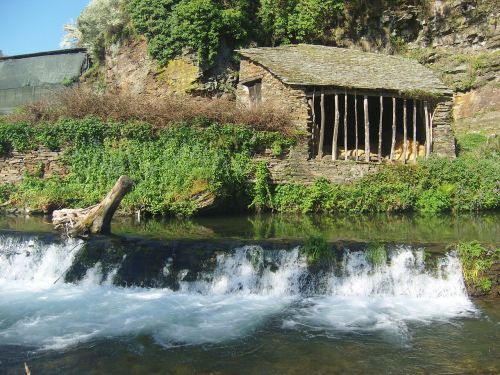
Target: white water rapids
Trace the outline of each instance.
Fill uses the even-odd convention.
[[[165,346],[222,342],[252,334],[271,321],[285,330],[294,329],[316,334],[333,335],[354,332],[382,331],[398,337],[405,337],[408,323],[424,324],[438,320],[447,322],[458,317],[475,315],[475,309],[465,292],[459,261],[450,253],[440,259],[435,271],[426,271],[423,251],[401,246],[390,251],[386,265],[374,267],[366,260],[364,253],[347,250],[337,271],[318,273],[315,288],[308,288],[311,278],[306,262],[297,248],[289,251],[266,251],[256,246],[243,247],[217,256],[215,269],[201,274],[196,281],[180,281],[180,290],[117,287],[112,284],[113,272],[103,283],[99,264],[88,270],[85,278],[77,284],[64,283],[64,273],[72,263],[82,243],[71,241],[61,244],[43,244],[35,239],[27,240],[0,237],[0,345],[19,345],[36,349],[59,349],[94,340],[149,335],[158,343]]]

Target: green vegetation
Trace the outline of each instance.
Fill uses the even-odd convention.
[[[500,51],[489,51],[470,53],[451,51],[445,48],[415,48],[410,50],[400,52],[407,56],[413,58],[439,72],[444,83],[455,91],[464,92],[481,87],[488,84],[488,79],[482,78],[488,73],[494,73],[496,68],[500,61]]]
[[[40,124],[36,127],[25,124],[11,124],[0,123],[0,143],[4,153],[14,149],[26,151],[42,146],[55,150],[64,146],[67,150],[65,159],[70,171],[69,176],[44,179],[34,175],[28,176],[12,191],[3,186],[2,191],[10,191],[9,198],[19,205],[24,205],[36,210],[48,211],[58,207],[88,206],[96,203],[103,197],[121,174],[128,174],[136,183],[134,190],[123,200],[122,207],[127,211],[141,209],[152,214],[192,215],[202,208],[202,201],[214,200],[216,204],[230,198],[232,202],[239,202],[241,208],[246,208],[252,197],[249,181],[254,169],[251,156],[277,142],[290,143],[277,132],[256,131],[248,127],[213,123],[200,119],[189,124],[184,123],[172,124],[167,128],[155,128],[145,123],[105,123],[93,118],[87,118],[82,120],[72,120],[62,119],[53,124]]]
[[[500,161],[497,154],[481,158],[466,155],[453,160],[447,160],[439,158],[431,158],[420,162],[414,166],[389,166],[379,173],[367,176],[349,185],[335,185],[322,178],[312,185],[286,184],[277,186],[274,192],[272,206],[276,211],[309,213],[320,212],[366,213],[371,212],[398,212],[416,210],[428,213],[498,209],[500,205],[498,190],[500,171]]]
[[[127,9],[137,31],[148,38],[150,54],[162,64],[184,52],[195,52],[201,67],[211,67],[224,42],[229,44],[230,48],[238,45],[246,40],[251,29],[249,22],[253,6],[251,1],[244,0],[223,2],[211,0],[128,0]]]
[[[147,37],[151,55],[162,64],[175,57],[187,52],[195,52],[201,66],[206,69],[212,66],[218,53],[225,47],[230,49],[249,45],[253,42],[263,45],[272,45],[295,42],[317,42],[327,39],[328,29],[337,22],[337,18],[344,7],[344,0],[288,0],[274,1],[264,0],[259,3],[248,0],[233,0],[224,2],[213,0],[129,0],[127,10],[137,31]]]
[[[4,184],[0,184],[0,204],[1,204],[9,200],[10,196],[11,197],[15,191],[15,185],[8,183]]]
[[[406,52],[406,38],[396,35],[395,31],[384,27],[384,11],[396,9],[401,6],[400,1],[386,0],[372,4],[364,1],[328,0],[225,0],[92,0],[78,18],[76,24],[66,25],[65,46],[77,45],[88,47],[97,63],[103,58],[107,47],[116,42],[132,37],[144,36],[148,39],[149,52],[161,65],[165,65],[169,60],[186,53],[194,53],[202,69],[206,70],[214,66],[217,56],[222,56],[225,61],[234,56],[233,50],[240,47],[257,46],[271,46],[290,43],[318,43],[328,45],[348,45],[352,42],[363,45],[367,39],[378,48],[386,48],[399,53]],[[426,4],[416,4],[425,13]]]
[[[458,151],[460,156],[469,156],[479,158],[490,158],[497,159],[500,152],[500,136],[496,135],[492,136],[487,136],[477,133],[469,133],[467,134],[457,134],[458,146]]]
[[[63,41],[64,46],[67,47],[76,45],[88,48],[94,59],[98,63],[104,59],[105,49],[114,43],[125,38],[131,31],[129,27],[129,16],[125,10],[125,6],[126,0],[91,0],[78,17],[75,24],[71,24],[65,25],[66,34]]]
[[[460,242],[456,247],[461,258],[464,277],[467,284],[481,289],[484,292],[489,292],[492,286],[492,280],[484,276],[483,272],[491,268],[494,263],[500,261],[500,249],[488,249],[484,247],[477,241],[470,242]]]
[[[280,1],[270,0],[262,0],[260,3],[259,16],[264,34],[263,36],[267,43],[272,45],[305,42],[317,42],[325,39],[325,31],[337,22],[339,15],[344,8],[344,0],[284,0]]]
[[[225,125],[196,116],[185,122],[174,121],[162,126],[136,121],[123,122],[113,121],[106,122],[93,117],[74,120],[62,118],[54,122],[10,123],[0,120],[0,156],[15,151],[29,151],[43,146],[52,150],[65,149],[65,162],[70,173],[66,176],[44,179],[45,165],[39,165],[16,187],[2,186],[2,199],[16,205],[46,212],[59,207],[89,206],[99,201],[121,174],[128,174],[136,183],[135,189],[125,198],[122,207],[129,212],[139,209],[150,214],[173,215],[192,215],[207,207],[223,207],[227,201],[237,202],[241,210],[313,213],[362,213],[418,211],[424,213],[458,212],[499,209],[500,205],[499,185],[500,161],[497,142],[465,137],[460,145],[464,153],[454,160],[435,158],[420,161],[417,165],[400,165],[388,166],[378,173],[368,175],[348,185],[340,185],[321,179],[310,185],[292,183],[273,185],[266,162],[254,163],[253,156],[269,148],[277,156],[293,145],[293,139],[274,131],[262,131],[243,125]]]
[[[272,205],[272,197],[270,189],[271,176],[266,164],[263,160],[262,162],[257,163],[255,171],[255,181],[253,191],[253,200],[251,206],[253,206],[257,212],[260,212],[263,208],[267,206]]]
[[[370,243],[367,247],[366,254],[366,258],[370,264],[374,267],[380,267],[386,264],[387,260],[387,252],[385,247],[383,244],[375,243]]]
[[[306,257],[308,264],[313,266],[322,265],[330,265],[334,260],[334,254],[330,248],[327,242],[323,237],[317,236],[309,236],[300,250],[302,254]]]

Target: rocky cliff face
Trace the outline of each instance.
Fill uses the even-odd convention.
[[[106,88],[127,93],[143,95],[149,97],[161,97],[172,94],[185,93],[197,88],[197,82],[201,74],[199,69],[190,57],[181,57],[170,61],[167,66],[161,67],[147,54],[147,43],[143,38],[136,40],[130,40],[111,46],[106,53],[104,72]]]
[[[500,135],[500,8],[496,0],[435,0],[426,2],[424,6],[414,6],[408,5],[384,12],[384,24],[389,27],[396,42],[407,41],[399,47],[411,57],[416,58],[439,73],[447,85],[455,90],[454,110],[455,132],[459,135],[471,132],[477,132],[490,136]]]

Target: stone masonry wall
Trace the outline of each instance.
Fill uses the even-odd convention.
[[[434,111],[432,124],[433,132],[432,153],[438,156],[450,158],[456,157],[455,140],[452,129],[452,121],[453,123],[452,115],[453,101],[451,97],[450,99],[438,103]]]
[[[7,183],[16,183],[21,181],[25,174],[33,174],[43,172],[43,177],[48,177],[56,175],[63,175],[67,173],[67,171],[62,162],[63,151],[56,152],[43,148],[25,153],[21,153],[16,151],[5,157],[0,157],[0,184]]]
[[[383,164],[369,163],[339,160],[335,162],[325,157],[323,160],[309,159],[307,145],[306,141],[303,141],[291,149],[289,154],[283,157],[271,157],[271,156],[259,158],[266,161],[271,174],[272,181],[277,184],[282,183],[292,183],[311,184],[320,178],[325,178],[333,183],[342,184],[350,183],[368,174],[375,173],[385,166]]]
[[[265,68],[249,60],[242,58],[240,65],[240,81],[243,81],[254,78],[261,78],[262,82],[261,95],[263,105],[267,105],[282,109],[291,116],[293,124],[300,130],[307,131],[307,125],[309,117],[309,108],[304,90],[295,89],[283,83]],[[250,99],[248,90],[243,84],[239,84],[236,92],[238,103],[244,106],[249,106]]]

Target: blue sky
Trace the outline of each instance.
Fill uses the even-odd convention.
[[[59,49],[59,44],[64,34],[63,29],[63,25],[72,19],[76,19],[84,7],[88,4],[89,0],[0,0],[0,49],[6,55],[12,55]]]

